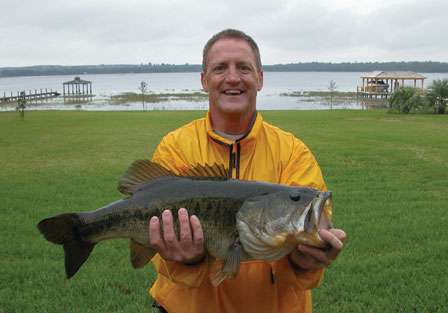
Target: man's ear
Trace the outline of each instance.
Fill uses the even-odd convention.
[[[203,72],[201,72],[201,81],[202,87],[204,91],[208,92],[208,88],[206,78],[206,74]]]
[[[258,80],[257,91],[261,91],[261,90],[263,86],[263,71],[259,71],[258,74]]]

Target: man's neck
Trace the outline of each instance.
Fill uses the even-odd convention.
[[[216,112],[210,111],[210,115],[212,126],[213,124],[213,129],[217,130],[224,133],[231,135],[235,135],[244,134],[248,132],[252,126],[254,120],[256,116],[256,112],[249,112],[251,113],[240,115],[242,114],[228,115],[216,114]]]

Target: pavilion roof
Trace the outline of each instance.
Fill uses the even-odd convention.
[[[90,81],[80,79],[80,77],[75,77],[73,80],[62,83],[65,84],[89,84],[92,82]]]
[[[426,79],[426,77],[422,75],[415,72],[409,71],[372,71],[374,72],[365,73],[360,77],[362,78],[366,78],[387,79],[422,79],[422,80]]]

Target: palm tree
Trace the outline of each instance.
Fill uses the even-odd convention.
[[[396,89],[392,95],[389,99],[389,105],[391,109],[395,109],[403,113],[407,113],[418,110],[424,104],[424,100],[421,92],[415,88],[411,87],[401,87]]]
[[[448,79],[444,79],[442,80],[438,79],[433,81],[431,86],[428,87],[428,92],[427,96],[430,104],[436,114],[444,114],[446,110],[448,99]]]

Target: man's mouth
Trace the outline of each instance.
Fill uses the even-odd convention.
[[[244,93],[244,91],[237,89],[227,89],[229,90],[225,90],[222,92],[226,95],[235,96],[240,95]]]

